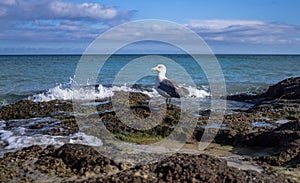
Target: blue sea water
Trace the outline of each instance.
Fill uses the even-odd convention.
[[[68,91],[73,80],[76,68],[82,55],[15,55],[13,56],[0,56],[0,105],[12,103],[22,99],[45,93],[51,96],[51,92],[56,92],[51,99],[59,98],[59,95],[67,95],[72,93]],[[247,92],[255,92],[264,90],[269,86],[289,77],[300,76],[300,55],[216,55],[225,79],[228,94]],[[112,84],[118,73],[129,63],[134,60],[154,66],[161,61],[166,62],[160,59],[166,58],[177,62],[181,66],[187,70],[197,87],[208,92],[209,92],[208,83],[206,76],[202,70],[189,55],[161,55],[154,60],[144,55],[113,55],[106,62],[99,73],[97,83],[104,86]],[[181,76],[176,67],[168,67],[167,75],[170,79],[175,78],[181,83],[186,80],[185,76]],[[142,91],[144,86],[150,88],[154,86],[155,80],[154,74],[148,77],[142,78],[135,83],[141,86]],[[97,64],[97,58],[100,56],[90,56],[91,63]],[[132,75],[135,72],[152,72],[147,69],[147,71],[139,70],[132,71]],[[128,80],[128,84],[135,84]],[[86,85],[92,84],[86,81]],[[43,96],[38,99],[43,100]],[[121,85],[126,83],[117,83]]]

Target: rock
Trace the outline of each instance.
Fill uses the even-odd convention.
[[[253,103],[258,103],[264,100],[264,98],[261,98],[261,94],[257,94],[241,93],[242,94],[230,95],[225,98],[228,100],[230,100],[239,101]]]
[[[23,100],[18,102],[17,103],[2,107],[0,110],[0,120],[19,119],[24,119],[40,117],[54,116],[56,115],[52,115],[53,113],[63,111],[73,111],[73,108],[71,102],[67,101],[58,101],[56,100],[48,102],[43,102],[37,103],[27,100]]]
[[[160,161],[155,163],[128,166],[124,164],[115,162],[98,153],[93,147],[83,145],[67,144],[55,150],[52,145],[44,149],[38,146],[31,146],[15,153],[7,153],[4,158],[0,159],[1,174],[0,179],[3,182],[22,182],[33,181],[40,182],[45,181],[68,182],[87,182],[166,182],[274,182],[275,180],[279,182],[293,182],[281,176],[270,175],[253,171],[249,171],[239,170],[228,166],[225,160],[218,159],[208,155],[175,154]],[[37,178],[32,180],[32,175]]]
[[[114,104],[124,105],[131,106],[144,105],[149,103],[147,101],[151,99],[148,95],[140,92],[129,92],[119,91],[115,91],[114,94],[111,99],[112,100]]]
[[[207,134],[207,135],[211,134],[211,139],[213,139],[213,142],[220,144],[229,145],[235,145],[239,141],[241,137],[246,135],[252,132],[253,131],[266,131],[273,128],[269,126],[262,127],[258,127],[254,126],[250,123],[257,121],[261,121],[261,114],[258,115],[253,112],[254,113],[242,112],[238,112],[240,113],[228,114],[224,116],[223,123],[218,126],[220,126],[218,129],[216,125],[209,128],[210,124],[206,127],[208,119],[202,118],[201,122],[195,130],[194,135],[194,139],[198,141],[200,141],[204,132],[205,129]]]
[[[280,176],[276,177],[273,175],[268,175],[263,173],[259,173],[254,171],[244,171],[233,168],[227,166],[227,162],[224,160],[217,159],[211,156],[202,154],[200,155],[178,154],[174,154],[174,155],[154,164],[143,165],[137,166],[128,170],[123,171],[105,178],[91,178],[81,182],[201,182],[205,183],[208,182],[242,182],[240,183],[247,182],[289,182],[289,180],[286,180]]]
[[[300,165],[300,121],[295,121],[284,124],[277,128],[273,130],[267,131],[262,133],[258,132],[246,135],[240,143],[240,144],[250,146],[272,147],[278,150],[273,152],[270,156],[266,156],[255,158],[261,161],[269,163],[269,164],[278,166],[287,165],[295,167]]]
[[[0,182],[30,182],[39,181],[30,175],[34,175],[38,176],[36,178],[40,177],[44,177],[43,176],[34,164],[39,158],[40,157],[46,156],[54,151],[54,147],[52,146],[48,146],[47,148],[43,149],[39,146],[33,145],[35,146],[26,147],[21,150],[14,153],[7,153],[4,157],[0,159]]]
[[[270,86],[266,92],[258,94],[244,94],[246,93],[236,95],[228,96],[227,97],[228,100],[232,100],[249,102],[254,103],[260,103],[264,101],[269,101],[277,99],[294,100],[299,101],[300,99],[300,77],[297,77],[293,78],[289,78],[282,81],[274,85]]]
[[[152,111],[153,113],[152,115],[157,117],[150,119],[145,119],[151,114],[148,106],[139,105],[130,107],[130,112],[123,111],[119,111],[118,114],[107,111],[102,113],[100,119],[104,124],[107,130],[112,133],[116,135],[119,139],[123,140],[127,137],[131,138],[131,142],[140,142],[139,138],[135,141],[132,137],[148,137],[153,139],[153,137],[161,137],[163,138],[168,136],[172,133],[174,129],[173,127],[178,124],[181,112],[179,108],[174,106],[173,108],[166,111],[162,110],[156,111]],[[145,129],[139,129],[140,125],[144,125]],[[140,119],[145,120],[142,124],[140,121]],[[123,116],[122,121],[118,116]],[[158,120],[160,121],[154,121]]]
[[[272,100],[280,98],[281,99],[288,99],[293,100],[300,99],[300,77],[295,77],[297,78],[289,78],[282,81],[274,85],[269,87],[269,88],[261,97],[265,98],[265,100]]]
[[[88,172],[92,172],[95,174],[99,174],[103,175],[108,174],[112,174],[121,170],[121,164],[115,162],[105,157],[99,153],[92,147],[83,145],[69,144],[65,144],[65,145],[55,151],[53,157],[61,159],[67,166],[75,172],[75,174],[84,175]]]

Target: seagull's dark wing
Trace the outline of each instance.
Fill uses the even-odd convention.
[[[160,82],[158,87],[159,89],[164,91],[173,98],[180,98],[180,96],[178,92],[177,91],[178,87],[179,88],[177,83],[174,81],[172,81],[168,79],[165,79]]]

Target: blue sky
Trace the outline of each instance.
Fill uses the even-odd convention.
[[[194,31],[203,38],[215,53],[223,53],[227,54],[236,53],[287,54],[300,54],[300,0],[193,0],[186,1],[166,0],[160,1],[156,0],[150,1],[132,0],[128,1],[120,0],[104,0],[100,1],[96,0],[91,1],[83,0],[0,0],[0,54],[58,54],[82,53],[85,49],[98,35],[111,28],[120,24],[136,20],[147,19],[159,19],[171,21],[184,25]],[[146,47],[143,49],[151,49],[151,47]]]

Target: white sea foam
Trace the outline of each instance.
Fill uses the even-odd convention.
[[[53,100],[70,100],[74,99],[79,100],[85,100],[104,99],[108,98],[112,96],[113,96],[115,91],[140,92],[148,95],[151,97],[158,97],[159,95],[155,89],[154,88],[149,91],[135,89],[127,86],[126,85],[122,86],[104,87],[106,86],[100,85],[96,88],[92,87],[82,87],[77,89],[71,90],[73,89],[63,87],[62,85],[59,85],[55,87],[50,89],[46,92],[34,95],[28,98],[29,99],[35,102],[45,102]],[[189,91],[189,97],[204,98],[210,95],[207,91],[194,88],[190,87],[186,87]]]
[[[153,97],[158,95],[156,91],[155,90],[148,92],[150,91],[142,91],[125,86],[119,86],[107,87],[100,85],[96,88],[90,87],[84,87],[74,90],[73,90],[69,88],[65,88],[61,85],[59,85],[55,87],[50,89],[46,92],[34,95],[28,98],[28,99],[33,101],[36,102],[45,102],[53,100],[70,100],[74,99],[81,100],[105,99],[110,97],[113,96],[115,91],[120,91],[137,92],[141,92]]]
[[[56,136],[46,135],[39,133],[33,134],[27,133],[27,132],[26,128],[22,127],[15,127],[9,130],[5,129],[6,125],[5,126],[5,121],[0,121],[0,146],[2,143],[3,148],[0,148],[0,157],[4,155],[3,154],[7,152],[11,152],[33,145],[39,145],[45,147],[49,145],[53,145],[57,147],[59,147],[67,143],[80,144],[92,146],[101,146],[103,145],[102,140],[94,136],[91,136],[84,133],[80,132],[75,133],[68,136]]]
[[[69,136],[68,139],[69,139],[69,143],[77,144],[81,144],[86,145],[98,147],[98,146],[102,146],[103,144],[101,140],[97,137],[88,135],[82,132],[79,132]]]
[[[9,104],[6,99],[2,99],[4,100],[0,100],[0,108],[3,106],[5,106]]]
[[[32,136],[28,136],[16,135],[13,132],[4,130],[0,130],[0,135],[1,139],[0,142],[7,145],[3,148],[7,151],[13,151],[34,145],[38,145],[46,147],[48,145],[53,145],[57,147],[59,147],[67,143],[80,144],[92,146],[101,146],[103,145],[102,140],[98,138],[93,136],[90,136],[84,133],[80,132],[67,136],[56,136],[37,134]]]
[[[189,90],[189,97],[204,98],[210,96],[210,93],[204,90],[199,90],[201,89],[194,88],[190,86],[189,87],[185,87]]]

